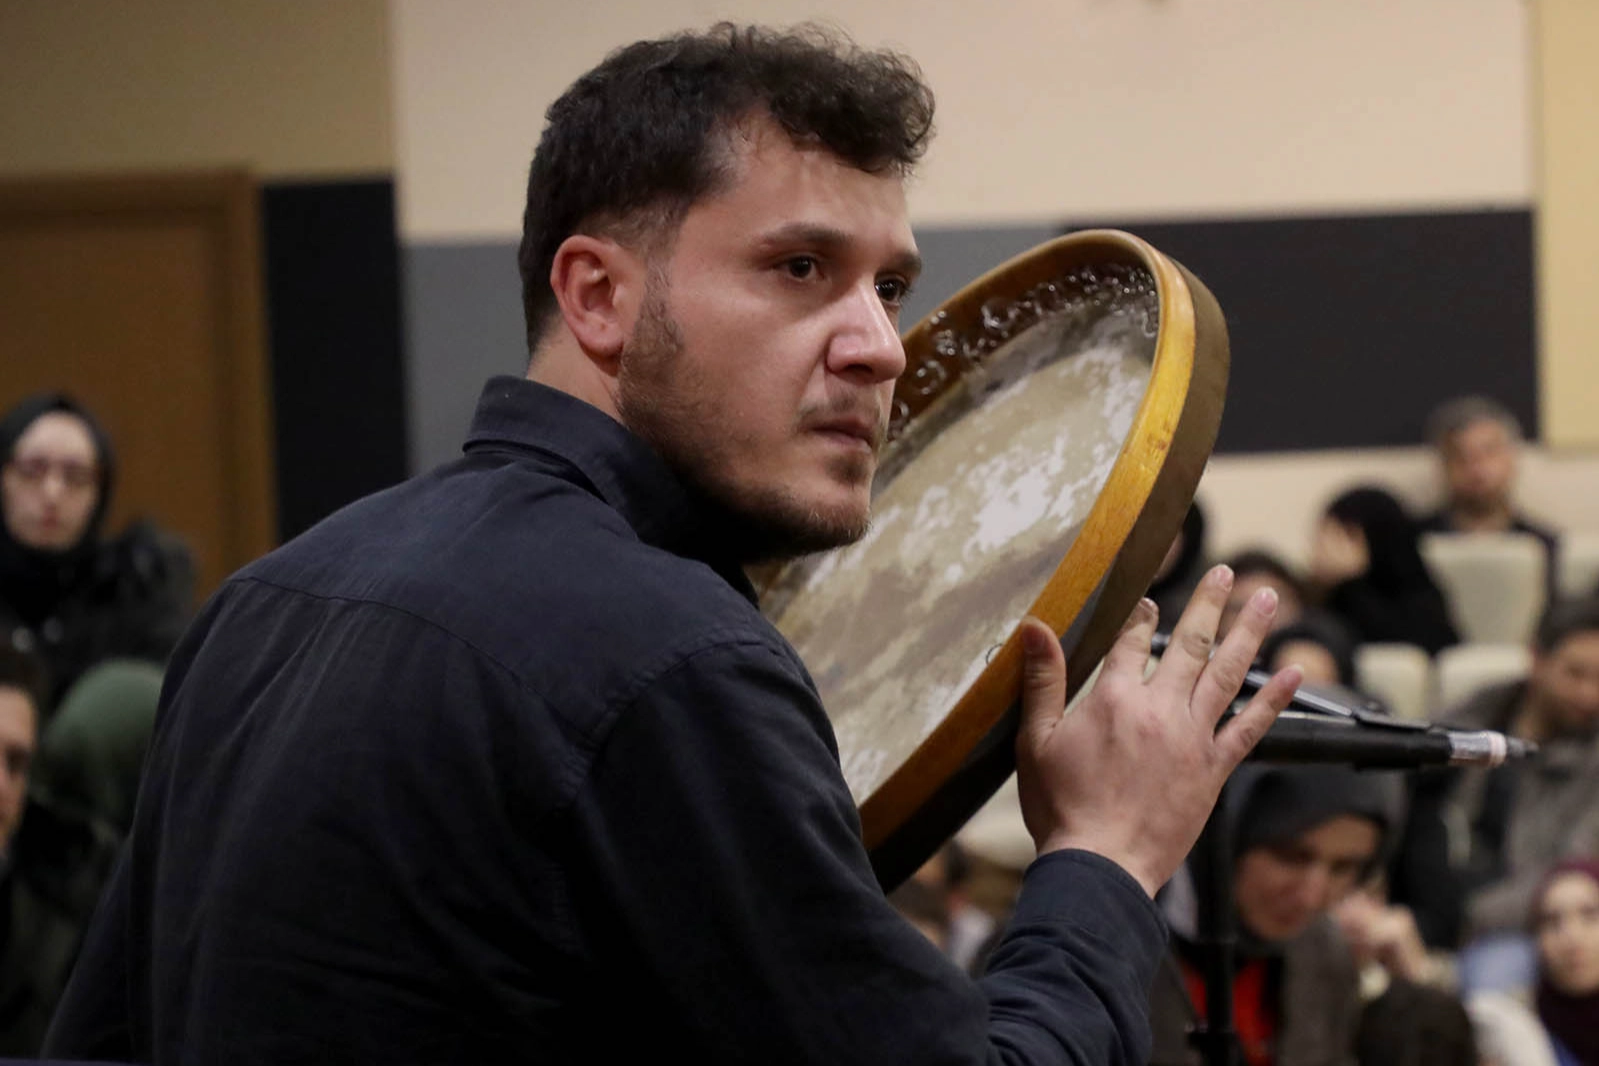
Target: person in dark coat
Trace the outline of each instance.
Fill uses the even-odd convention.
[[[45,688],[42,664],[34,656],[0,640],[0,1056],[30,1056],[37,1053],[80,946],[85,929],[115,855],[116,837],[103,827],[29,795],[31,766],[38,744],[38,707]]]
[[[1311,577],[1323,592],[1323,607],[1347,623],[1362,642],[1398,642],[1416,645],[1433,654],[1460,641],[1444,596],[1427,568],[1419,549],[1419,529],[1398,500],[1385,490],[1368,486],[1347,491],[1330,503],[1318,528],[1312,552]]]
[[[91,668],[108,659],[122,657],[160,663],[168,657],[187,620],[193,591],[193,566],[184,546],[148,522],[136,522],[120,535],[107,538],[104,528],[115,485],[115,458],[109,438],[91,412],[64,393],[41,393],[23,400],[0,417],[0,512],[0,622],[37,650],[50,674],[43,715],[47,722],[69,689]]]

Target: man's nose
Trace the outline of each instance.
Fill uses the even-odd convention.
[[[906,356],[893,318],[877,293],[875,283],[853,289],[844,306],[844,320],[833,338],[829,353],[830,368],[836,373],[853,373],[867,378],[873,383],[896,379],[905,371]]]
[[[1297,898],[1301,905],[1308,910],[1320,913],[1332,904],[1331,893],[1332,880],[1328,869],[1318,865],[1313,865],[1304,871],[1297,885]]]

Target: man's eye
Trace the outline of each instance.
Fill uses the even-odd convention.
[[[884,278],[876,282],[876,289],[879,297],[884,303],[897,306],[909,295],[910,285],[902,279],[896,278]]]
[[[816,260],[809,256],[796,256],[785,261],[784,267],[791,276],[797,279],[805,279],[813,275],[817,266]]]

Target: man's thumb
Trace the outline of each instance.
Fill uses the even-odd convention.
[[[1049,625],[1030,615],[1022,622],[1021,633],[1024,660],[1022,684],[1022,717],[1021,730],[1032,734],[1050,729],[1064,712],[1066,691],[1065,656],[1058,639]]]

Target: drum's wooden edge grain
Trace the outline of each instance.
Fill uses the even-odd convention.
[[[1069,661],[1068,687],[1074,693],[1105,652],[1179,527],[1218,430],[1228,362],[1225,324],[1215,300],[1192,275],[1136,236],[1106,229],[1072,234],[1044,244],[984,275],[943,306],[948,317],[970,316],[994,280],[1014,270],[1030,283],[1051,275],[1065,262],[1123,261],[1140,263],[1153,274],[1160,296],[1160,319],[1150,383],[1122,449],[1076,540],[1029,611],[1061,634],[1070,627],[1105,579],[1093,616]],[[981,675],[916,751],[860,805],[863,842],[870,851],[902,827],[1009,712],[1020,689],[1022,656],[1014,631]],[[931,317],[906,334],[907,348],[926,343]],[[1146,522],[1139,522],[1151,502],[1157,506]]]

